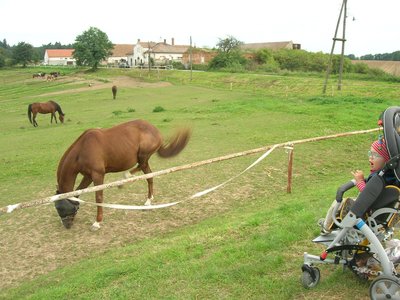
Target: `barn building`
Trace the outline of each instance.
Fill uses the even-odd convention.
[[[74,49],[46,49],[45,51],[44,60],[44,64],[47,65],[65,65],[63,66],[70,65],[68,66],[76,65],[76,61],[73,57],[73,53]]]

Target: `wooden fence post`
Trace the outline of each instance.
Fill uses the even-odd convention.
[[[294,148],[293,144],[285,147],[286,151],[287,149],[288,157],[288,169],[287,188],[287,193],[291,193],[292,187],[292,183],[293,165],[293,158]]]

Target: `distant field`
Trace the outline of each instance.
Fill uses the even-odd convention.
[[[351,61],[354,63],[361,62],[367,64],[369,67],[374,68],[380,69],[388,73],[396,76],[400,76],[400,61],[388,61],[362,60],[359,60],[355,61]]]
[[[284,149],[277,149],[257,166],[220,189],[203,197],[188,199],[195,193],[219,184],[241,172],[258,158],[260,153],[155,178],[155,205],[179,200],[184,202],[170,208],[151,211],[126,211],[105,209],[103,226],[97,233],[88,230],[95,219],[95,207],[83,204],[71,231],[63,228],[52,204],[19,210],[0,216],[0,299],[368,299],[368,285],[359,282],[352,274],[330,266],[321,267],[321,283],[313,290],[304,290],[299,281],[304,250],[318,255],[322,249],[310,242],[318,234],[317,220],[325,214],[339,185],[348,180],[356,167],[368,172],[367,151],[371,142],[378,137],[376,133],[298,145],[294,150],[293,192],[286,194],[287,154]],[[50,196],[55,193],[57,165],[64,152],[85,129],[97,127],[108,127],[137,118],[145,119],[157,126],[166,138],[179,126],[192,126],[193,135],[186,149],[177,157],[165,160],[155,156],[149,162],[155,171],[282,142],[376,127],[378,116],[388,106],[399,105],[400,85],[396,83],[345,79],[342,91],[336,90],[333,76],[327,95],[321,95],[324,76],[290,74],[283,76],[259,74],[237,74],[194,72],[190,80],[190,72],[119,70],[102,69],[95,73],[77,69],[61,69],[62,77],[52,82],[31,78],[38,68],[0,70],[0,207]],[[35,129],[27,119],[27,107],[30,102],[56,100],[67,115],[65,124],[50,124],[50,115],[38,115],[39,126]],[[142,181],[120,188],[105,191],[105,203],[142,205],[146,197],[146,183]],[[116,101],[112,99],[111,87],[115,83],[119,88]],[[106,182],[120,179],[122,174],[108,174]],[[91,193],[81,196],[85,201],[95,201]]]

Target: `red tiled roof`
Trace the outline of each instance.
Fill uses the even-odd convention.
[[[110,56],[117,57],[125,57],[129,55],[132,55],[134,45],[132,44],[114,44],[114,46],[112,50],[112,55]]]
[[[74,49],[46,49],[49,58],[50,57],[72,57],[72,52],[73,54]]]
[[[164,43],[159,43],[152,47],[152,51],[158,53],[182,53],[186,52],[189,48],[189,46],[183,45],[171,45]]]
[[[251,50],[249,49],[256,50],[266,48],[274,50],[285,49],[292,49],[293,45],[293,42],[291,41],[285,41],[281,42],[276,42],[256,43],[249,43],[241,45],[241,48]]]

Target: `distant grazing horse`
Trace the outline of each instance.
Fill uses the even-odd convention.
[[[113,99],[116,99],[117,90],[117,86],[113,85],[115,86],[112,86],[112,89]]]
[[[53,118],[54,118],[56,123],[57,123],[57,119],[55,113],[56,112],[58,112],[59,116],[59,120],[63,123],[65,114],[63,112],[59,104],[53,101],[47,101],[49,102],[41,103],[35,103],[29,104],[28,109],[28,117],[30,122],[34,127],[38,127],[38,123],[36,121],[36,117],[37,113],[45,114],[50,113],[51,113],[51,123],[53,122]],[[33,118],[32,116],[33,113]]]
[[[40,72],[33,74],[33,78],[39,78],[37,77],[43,78],[44,77],[46,73]]]
[[[161,134],[158,129],[151,124],[143,120],[134,120],[106,129],[88,129],[69,147],[60,160],[57,172],[57,194],[73,191],[77,176],[80,173],[83,177],[77,189],[87,188],[93,181],[94,185],[102,185],[106,173],[126,171],[129,176],[140,170],[146,174],[152,172],[148,162],[152,154],[157,152],[160,157],[167,158],[177,155],[185,148],[190,138],[191,133],[190,129],[184,128],[177,132],[171,139],[169,143],[164,143]],[[70,228],[79,207],[79,202],[67,199],[55,201],[55,206],[65,228]],[[98,230],[103,219],[103,212],[102,207],[98,205],[96,222],[92,226],[92,230]],[[147,181],[148,187],[148,198],[145,205],[150,205],[153,198],[153,179],[149,177]],[[97,191],[95,197],[97,203],[103,203],[103,191]]]

